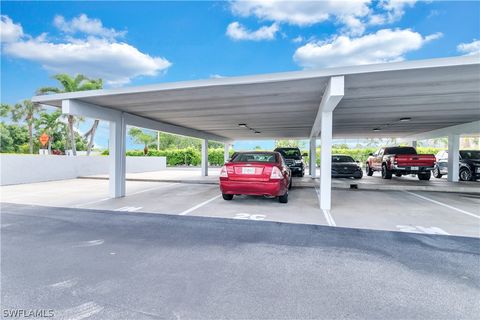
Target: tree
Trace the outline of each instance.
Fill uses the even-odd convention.
[[[1,103],[0,110],[0,117],[7,117],[10,112],[11,114],[11,106],[9,104]]]
[[[301,149],[305,148],[305,143],[304,141],[296,140],[275,140],[275,146],[278,147],[296,147]]]
[[[0,152],[13,152],[14,150],[13,138],[10,135],[10,133],[7,127],[2,123],[0,123]]]
[[[44,112],[41,113],[39,118],[36,123],[36,128],[41,131],[46,133],[49,137],[48,144],[48,153],[52,155],[52,145],[55,140],[55,136],[61,135],[62,131],[65,131],[65,123],[58,121],[62,115],[61,111],[59,110],[52,113]]]
[[[57,93],[92,90],[99,89],[103,88],[103,83],[102,79],[90,79],[83,75],[79,74],[74,78],[66,74],[58,74],[53,77],[61,84],[62,88],[52,87],[43,87],[38,89],[37,94]],[[67,119],[68,121],[68,128],[69,134],[70,144],[72,148],[73,155],[76,155],[76,141],[74,129],[75,119],[74,115],[68,115]],[[91,129],[87,132],[90,136],[89,149],[87,149],[87,153],[89,156],[92,145],[96,129],[98,125],[98,120],[95,120],[93,125]]]
[[[12,115],[12,120],[16,122],[21,121],[26,121],[28,128],[28,132],[29,152],[33,154],[33,128],[36,116],[39,113],[44,109],[38,104],[33,103],[29,100],[25,100],[21,103],[18,103],[10,110]]]
[[[148,152],[148,146],[156,141],[156,136],[151,134],[146,133],[142,130],[138,128],[134,127],[132,127],[129,131],[128,133],[133,139],[135,143],[142,144],[144,145],[144,154],[146,155]]]

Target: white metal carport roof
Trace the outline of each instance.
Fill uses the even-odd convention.
[[[332,137],[371,137],[376,136],[415,137],[439,132],[449,134],[449,179],[458,179],[458,155],[459,135],[467,130],[478,132],[480,128],[480,55],[471,56],[348,67],[311,71],[305,71],[160,84],[149,86],[67,93],[32,97],[35,102],[61,107],[63,112],[110,121],[110,192],[113,197],[125,196],[125,147],[126,125],[130,125],[202,138],[202,175],[208,175],[208,140],[215,140],[226,143],[225,156],[228,157],[228,145],[232,140],[280,138],[310,138],[310,166],[312,178],[316,176],[316,140],[320,133],[322,143],[321,154],[320,205],[323,210],[329,210],[331,206],[331,155]],[[242,122],[260,133],[239,126]],[[406,117],[410,121],[399,121]]]
[[[326,85],[331,76],[345,76],[345,94],[333,113],[333,137],[368,137],[391,136],[402,137],[469,122],[480,120],[480,57],[476,56],[459,57],[358,66],[249,76],[157,84],[147,86],[77,92],[33,97],[33,101],[60,107],[63,100],[70,99],[117,110],[174,125],[191,129],[232,140],[280,138],[309,138]],[[245,123],[261,133],[256,134],[252,131],[238,126],[239,123]],[[398,122],[403,117],[411,118],[410,122]],[[382,130],[373,131],[374,127]]]

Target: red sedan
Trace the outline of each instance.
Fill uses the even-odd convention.
[[[291,172],[280,153],[276,152],[237,152],[231,160],[222,167],[220,175],[220,189],[224,200],[232,200],[234,195],[253,195],[274,197],[278,197],[280,203],[288,203],[288,191],[292,186]]]

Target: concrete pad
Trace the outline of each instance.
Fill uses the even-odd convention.
[[[424,191],[448,193],[471,193],[480,194],[480,182],[471,181],[465,182],[448,182],[446,178],[437,179],[433,177],[428,181],[421,181],[415,176],[407,176],[397,177],[393,176],[391,180],[382,179],[378,172],[373,174],[375,175],[369,177],[365,175],[360,180],[342,178],[332,179],[332,188],[343,189],[350,189],[352,185],[361,190],[371,190],[410,191]]]
[[[225,217],[242,220],[257,220],[274,221],[294,223],[315,224],[328,225],[324,217],[322,211],[319,210],[319,202],[315,190],[311,188],[292,188],[289,192],[289,202],[286,204],[279,203],[277,198],[271,198],[248,196],[234,196],[233,200],[227,202],[220,197],[205,205],[188,213],[189,215],[215,217]]]
[[[4,186],[0,186],[0,198],[2,202],[20,203],[25,204],[55,206],[76,207],[80,207],[87,203],[108,199],[110,197],[108,191],[108,181],[95,180],[69,179],[63,180],[27,184]],[[162,185],[170,185],[166,183],[146,182],[129,182],[127,185],[127,195],[148,189],[158,187]]]
[[[421,181],[415,176],[410,176],[394,177],[390,180],[381,179],[379,172],[370,177],[365,175],[362,179],[332,178],[332,189],[349,189],[353,186],[358,189],[363,190],[419,191],[443,192],[464,193],[471,193],[480,194],[480,182],[460,182],[456,183],[448,182],[446,178],[437,179],[432,177],[431,181]],[[162,171],[138,173],[131,173],[126,175],[127,181],[146,182],[173,182],[197,184],[208,184],[217,185],[219,181],[220,168],[216,167],[209,168],[209,176],[205,177],[201,176],[200,168],[194,167],[173,167]],[[313,188],[320,183],[319,178],[312,179],[308,176],[303,177],[294,177],[294,185],[296,186]],[[89,179],[108,180],[108,175],[98,175],[92,176],[79,177],[82,179]],[[317,170],[317,177],[321,176],[319,170]]]
[[[439,234],[450,234],[473,237],[480,237],[480,216],[476,218],[455,210],[456,207],[478,215],[478,198],[468,198],[464,195],[446,193],[442,194],[437,193],[394,191],[372,191],[336,190],[332,195],[334,206],[331,212],[337,226],[357,228]],[[448,208],[436,203],[420,198],[415,195],[438,199],[443,203],[450,205],[454,208]],[[462,206],[457,206],[459,202],[463,202]]]
[[[127,181],[127,197],[115,199],[108,198],[108,180],[75,179],[60,181],[0,187],[1,201],[9,203],[108,210],[116,212],[143,212],[164,214],[218,217],[240,220],[273,221],[307,224],[326,225],[383,230],[445,234],[476,237],[480,237],[479,212],[480,197],[474,194],[442,193],[435,193],[411,191],[383,191],[334,189],[332,193],[333,205],[330,215],[335,224],[325,218],[327,214],[320,209],[317,195],[314,188],[295,187],[290,191],[288,204],[280,204],[277,200],[261,197],[237,196],[231,201],[222,200],[218,184],[188,184],[182,183]]]

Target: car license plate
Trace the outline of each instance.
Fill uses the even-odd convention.
[[[242,174],[255,174],[255,168],[249,167],[242,167]]]
[[[415,166],[411,167],[411,170],[414,171],[418,171],[419,169],[419,167]]]

